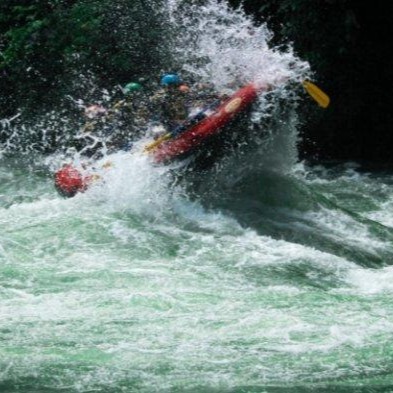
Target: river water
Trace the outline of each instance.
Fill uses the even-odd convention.
[[[216,196],[192,200],[180,190],[143,173],[144,161],[131,173],[132,181],[125,184],[124,180],[70,199],[59,198],[43,165],[27,171],[23,164],[7,159],[0,163],[0,221],[2,229],[0,239],[0,386],[2,392],[87,391],[164,391],[217,392],[305,391],[324,388],[328,391],[371,391],[392,385],[393,317],[391,297],[393,292],[392,245],[393,176],[389,174],[364,172],[349,164],[307,169],[300,163],[285,175],[256,171],[236,180],[229,191],[223,186]]]
[[[182,169],[176,166],[155,166],[145,154],[116,153],[109,158],[114,165],[102,174],[103,182],[69,200],[58,195],[53,186],[53,172],[61,163],[64,155],[17,154],[6,148],[0,158],[0,392],[213,392],[393,392],[393,268],[393,173],[364,167],[351,163],[326,163],[310,166],[297,160],[297,101],[289,89],[278,89],[277,99],[261,97],[250,118],[239,125],[241,131],[264,122],[270,125],[263,138],[254,133],[253,143],[235,149],[211,169],[175,176]],[[263,79],[273,83],[282,76],[295,83],[309,73],[308,65],[288,52],[270,50],[266,43],[270,33],[263,26],[250,33],[250,19],[213,1],[186,20],[187,26],[202,32],[191,53],[201,53],[205,64],[188,60],[183,71],[211,80],[217,88],[225,86],[232,75],[255,78],[262,65],[265,70]],[[245,37],[249,47],[233,39],[233,26],[237,26],[236,37]],[[291,109],[271,109],[284,98]],[[177,2],[168,1],[172,13]]]

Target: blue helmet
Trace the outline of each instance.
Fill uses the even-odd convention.
[[[161,79],[161,85],[165,86],[174,85],[179,85],[181,82],[181,80],[179,76],[175,74],[165,74]]]

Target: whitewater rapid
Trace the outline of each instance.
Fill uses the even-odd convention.
[[[53,189],[51,181],[38,171],[6,170],[2,161],[0,261],[1,381],[3,391],[11,391],[16,384],[27,392],[55,386],[71,391],[87,391],[93,389],[141,391],[186,389],[197,391],[208,389],[223,391],[249,386],[265,389],[289,386],[339,386],[341,382],[354,386],[361,380],[370,383],[391,383],[389,378],[380,376],[389,367],[393,326],[391,303],[391,230],[380,231],[380,223],[368,220],[379,215],[388,218],[386,207],[392,195],[388,188],[391,177],[373,178],[360,174],[356,182],[345,169],[340,174],[298,171],[288,177],[302,192],[297,196],[313,194],[314,198],[294,200],[291,207],[278,204],[289,185],[258,171],[262,184],[269,184],[270,195],[255,183],[251,203],[249,189],[245,189],[243,214],[254,216],[259,208],[259,222],[240,223],[238,217],[239,195],[228,199],[225,209],[207,207],[179,191],[165,192],[138,170],[127,183],[111,185],[118,191],[122,190],[117,205],[114,192],[94,190],[70,199],[61,199]],[[325,199],[345,192],[351,195],[352,214],[350,218],[346,207],[327,205]],[[374,208],[365,210],[357,195],[373,200]],[[131,184],[145,191],[138,196],[127,189]],[[359,179],[367,183],[368,195],[358,189]],[[375,260],[364,263],[372,252],[380,264],[375,268]],[[294,239],[292,232],[305,233]],[[342,243],[350,246],[343,254]]]

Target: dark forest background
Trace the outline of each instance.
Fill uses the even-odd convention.
[[[235,8],[241,3],[246,11],[258,22],[266,22],[275,34],[275,44],[291,43],[300,57],[310,62],[317,84],[330,95],[333,104],[326,110],[315,110],[315,106],[306,100],[300,109],[302,138],[299,147],[301,157],[314,161],[331,159],[364,161],[392,164],[393,160],[393,68],[391,60],[393,31],[393,8],[389,0],[375,0],[369,3],[356,0],[229,0]],[[60,104],[60,98],[80,87],[75,84],[77,74],[92,74],[103,87],[128,82],[129,74],[143,76],[146,69],[159,72],[163,48],[158,44],[169,30],[158,13],[161,0],[0,0],[0,119],[13,115],[20,108],[28,108],[31,113]]]

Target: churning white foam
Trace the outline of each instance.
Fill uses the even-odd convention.
[[[295,56],[291,48],[275,48],[271,46],[272,33],[265,24],[258,25],[240,8],[235,10],[225,3],[214,0],[210,0],[201,5],[191,5],[184,6],[184,2],[176,0],[168,1],[168,17],[174,31],[179,33],[173,38],[173,49],[175,58],[182,70],[203,81],[212,83],[218,90],[234,88],[246,83],[255,82],[260,82],[276,84],[283,81],[302,81],[310,71],[308,63],[301,60]]]

